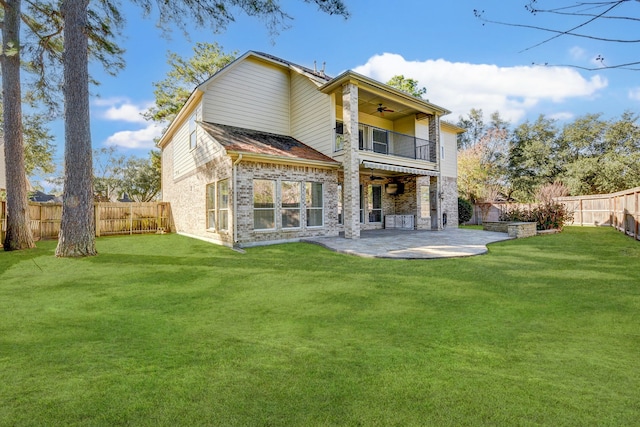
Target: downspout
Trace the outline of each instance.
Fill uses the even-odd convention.
[[[233,235],[234,247],[238,240],[237,236],[238,232],[237,219],[238,215],[237,208],[237,166],[241,161],[243,156],[242,153],[239,153],[239,156],[233,164],[232,170],[233,188]]]

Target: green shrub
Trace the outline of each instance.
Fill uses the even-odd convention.
[[[463,224],[469,221],[472,217],[473,212],[473,208],[472,204],[468,201],[462,198],[458,198],[458,220],[459,224]]]
[[[499,221],[522,222],[536,222],[536,226],[537,230],[545,230],[556,229],[561,230],[565,224],[573,220],[573,213],[568,211],[564,204],[553,202],[545,202],[537,205],[530,210],[517,206],[509,207],[499,215]]]
[[[532,217],[531,212],[524,208],[523,209],[516,205],[509,207],[508,205],[505,210],[500,213],[499,218],[500,221],[519,222],[531,222],[536,221]]]
[[[532,221],[536,221],[538,230],[548,230],[553,229],[562,230],[564,225],[573,220],[573,213],[568,211],[565,205],[557,202],[548,202],[537,205],[532,211]]]

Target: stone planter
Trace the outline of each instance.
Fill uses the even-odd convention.
[[[519,222],[498,221],[494,222],[483,222],[483,230],[497,232],[509,233],[508,234],[510,238],[521,238],[533,236],[537,234],[535,222]]]

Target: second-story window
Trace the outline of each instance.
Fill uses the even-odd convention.
[[[377,153],[388,154],[388,134],[386,131],[374,128],[372,134],[372,145],[373,151]]]

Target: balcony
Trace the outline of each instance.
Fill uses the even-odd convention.
[[[359,124],[359,150],[366,151],[387,155],[432,162],[436,162],[436,146],[435,142],[371,126]],[[335,144],[334,151],[338,152],[343,150],[345,140],[342,123],[337,123],[335,130]]]

